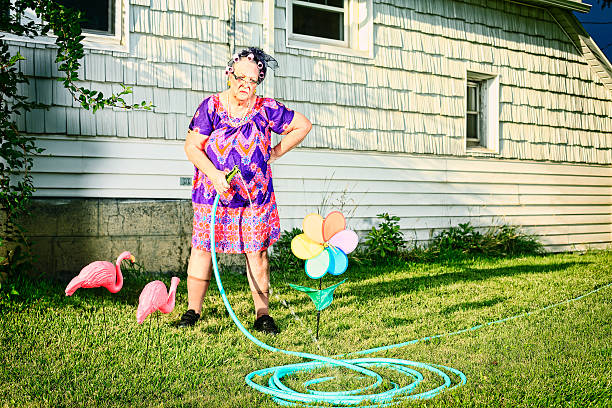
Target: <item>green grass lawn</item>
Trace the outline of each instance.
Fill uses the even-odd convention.
[[[116,295],[102,289],[79,289],[71,298],[63,295],[65,284],[22,279],[14,284],[19,295],[8,296],[5,284],[0,295],[0,407],[278,407],[270,398],[245,385],[244,375],[261,368],[299,362],[297,358],[260,349],[245,338],[228,317],[214,283],[206,297],[202,319],[194,329],[182,330],[172,326],[186,309],[186,287],[184,279],[179,286],[175,311],[158,319],[149,317],[141,327],[136,322],[137,297],[146,283],[160,276],[126,275],[124,288]],[[454,331],[539,309],[571,299],[612,282],[612,252],[590,252],[584,255],[568,254],[496,260],[481,259],[441,264],[417,264],[406,267],[351,268],[341,277],[349,280],[336,291],[334,303],[322,312],[319,343],[313,340],[316,318],[312,302],[304,294],[288,288],[287,283],[317,287],[304,273],[273,276],[271,311],[283,333],[277,336],[257,335],[260,339],[278,348],[330,356]],[[612,286],[581,299],[506,322],[371,355],[446,365],[462,371],[467,375],[467,385],[426,401],[402,403],[407,407],[468,407],[473,406],[528,407],[612,407]],[[245,277],[228,274],[222,276],[230,302],[247,328],[253,326],[252,302]],[[358,376],[339,370],[331,372],[339,379],[320,385],[321,389],[360,383]],[[312,374],[288,382],[300,390],[302,380],[312,378]],[[440,380],[427,377],[423,387],[434,388]],[[382,368],[388,382],[396,379],[397,375]],[[323,284],[324,288],[341,279],[326,277]],[[147,355],[147,335],[151,330],[151,339]],[[169,286],[169,275],[160,278]],[[105,311],[106,333],[104,329],[102,307]]]

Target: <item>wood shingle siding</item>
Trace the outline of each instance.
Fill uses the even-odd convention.
[[[277,73],[275,96],[309,113],[318,135],[305,142],[308,147],[320,147],[461,156],[465,155],[465,70],[492,72],[500,75],[500,157],[521,159],[608,164],[612,163],[612,96],[600,78],[592,71],[571,40],[548,11],[503,1],[475,2],[442,1],[430,2],[408,1],[376,1],[374,5],[374,60],[329,55],[305,50],[287,49],[284,45],[284,8],[277,2],[276,21],[276,52],[279,60],[292,68]]]

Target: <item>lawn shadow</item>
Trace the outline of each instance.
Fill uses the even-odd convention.
[[[347,273],[349,291],[344,284],[334,296],[334,303],[336,307],[352,305],[356,298],[370,299],[420,291],[454,284],[460,282],[475,282],[500,277],[528,274],[541,274],[562,271],[573,267],[590,265],[590,262],[564,262],[541,265],[523,265],[503,266],[487,269],[472,268],[469,263],[442,265],[442,273],[422,276],[397,278],[406,272],[384,272],[385,276],[375,282],[367,281],[381,275],[381,267],[373,268],[351,268]],[[50,307],[68,307],[79,308],[86,312],[101,308],[101,302],[129,306],[136,309],[140,293],[146,284],[154,280],[162,280],[168,288],[172,273],[124,273],[124,286],[118,293],[112,294],[106,288],[79,289],[70,297],[65,296],[64,291],[68,280],[21,278],[17,289],[21,294],[18,301],[26,308],[33,303],[42,301]],[[222,274],[224,286],[228,293],[242,293],[250,298],[250,290],[245,276],[227,272]],[[313,309],[312,301],[305,295],[292,300],[291,304],[296,314],[302,318],[309,317]],[[461,304],[450,307],[443,313],[452,313],[458,310],[485,307],[492,305],[504,299],[492,299],[487,301]],[[293,276],[292,283],[316,288],[317,282],[304,277]],[[186,299],[187,288],[185,276],[182,276],[176,295]],[[212,282],[206,296],[220,297],[216,282]],[[276,287],[285,286],[287,282],[276,281]],[[334,283],[331,279],[322,285],[326,287]],[[282,299],[285,288],[277,292]],[[216,310],[214,314],[225,314],[224,311]],[[187,307],[177,301],[176,307]],[[284,307],[279,304],[273,307]],[[270,301],[275,301],[274,295]]]
[[[440,313],[445,315],[453,313],[459,311],[471,310],[489,307],[502,302],[506,300],[506,297],[496,297],[488,300],[473,302],[467,302],[459,303],[441,310]]]
[[[590,262],[560,262],[543,265],[534,265],[528,264],[524,265],[504,266],[486,269],[473,268],[465,264],[451,264],[443,268],[451,271],[424,276],[410,277],[396,279],[396,273],[391,272],[381,280],[374,282],[366,282],[370,279],[380,276],[380,272],[359,270],[352,276],[359,276],[361,281],[356,284],[356,279],[350,279],[353,283],[350,290],[350,296],[338,296],[338,305],[350,303],[352,299],[365,297],[369,298],[395,296],[399,294],[416,292],[463,282],[475,282],[502,277],[508,277],[527,274],[532,275],[563,271],[578,266],[590,265]],[[470,307],[467,303],[464,307]],[[479,307],[477,304],[472,307]],[[375,270],[380,271],[380,267]]]
[[[390,316],[384,315],[386,316],[382,316],[382,322],[386,328],[394,328],[402,326],[408,326],[413,323],[415,322],[416,318],[402,318]]]

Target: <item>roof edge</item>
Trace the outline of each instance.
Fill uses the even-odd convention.
[[[601,79],[605,87],[612,92],[612,64],[598,46],[573,13],[554,8],[548,11],[551,15],[564,31],[579,52],[584,57],[591,68]]]
[[[569,10],[587,13],[591,10],[592,5],[581,2],[583,1],[569,0],[509,0],[517,3],[521,3],[534,5],[547,6],[551,6]]]

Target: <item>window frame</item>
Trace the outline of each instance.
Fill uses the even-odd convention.
[[[499,124],[499,108],[500,104],[499,95],[499,74],[470,71],[468,70],[465,77],[465,102],[463,106],[465,110],[464,123],[464,147],[466,154],[477,153],[499,154],[500,127]],[[477,90],[478,118],[477,130],[478,134],[477,145],[472,145],[476,140],[472,138],[468,139],[467,134],[467,125],[468,115],[473,115],[474,111],[467,111],[468,88],[475,85]]]
[[[293,33],[293,4],[322,9],[339,10],[335,7],[310,3],[299,0],[286,0],[285,9],[285,20],[286,47],[296,49],[307,50],[367,58],[373,58],[373,0],[345,0],[344,14],[345,24],[344,40],[340,41],[326,38]]]
[[[481,144],[482,128],[482,121],[481,108],[483,104],[481,100],[482,92],[482,83],[478,81],[469,80],[467,81],[466,96],[466,138],[467,144],[476,142],[477,146]],[[476,138],[470,138],[467,131],[467,118],[471,115],[476,117]],[[469,96],[469,88],[475,88],[476,95],[475,99],[476,105],[476,111],[470,111],[468,106]],[[465,145],[469,148],[470,146]]]
[[[82,35],[85,37],[82,42],[85,49],[91,49],[109,51],[113,51],[129,53],[129,0],[110,0],[114,3],[115,11],[114,15],[115,32],[113,35],[109,34],[103,34],[99,31],[92,30],[92,32],[83,30]],[[56,36],[51,31],[46,35],[32,38],[1,32],[5,40],[27,43],[50,45],[55,45]]]
[[[351,33],[349,21],[349,7],[352,0],[343,0],[344,6],[343,8],[318,4],[300,0],[289,1],[289,17],[287,21],[289,35],[291,39],[308,42],[318,42],[334,46],[345,47],[349,47],[349,40]],[[341,11],[344,15],[343,24],[343,32],[344,40],[339,40],[331,39],[323,37],[319,37],[302,34],[293,33],[293,6],[296,5],[316,9],[337,12]]]

